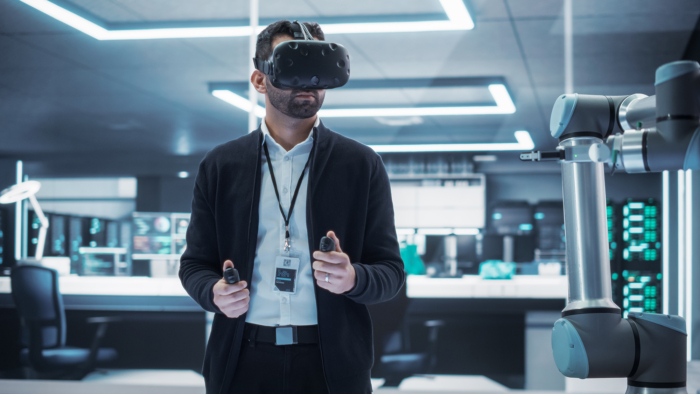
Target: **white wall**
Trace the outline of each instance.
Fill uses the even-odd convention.
[[[109,219],[118,219],[130,216],[135,209],[135,202],[137,186],[136,178],[54,178],[50,179],[34,178],[43,185],[37,195],[37,200],[45,212],[84,216],[92,216]]]

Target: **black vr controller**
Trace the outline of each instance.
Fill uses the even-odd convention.
[[[335,243],[332,238],[323,236],[321,239],[319,249],[322,252],[327,252],[334,251],[336,250]]]
[[[268,75],[273,86],[280,89],[331,89],[344,86],[349,81],[350,71],[350,60],[349,55],[345,47],[339,44],[314,40],[306,27],[301,22],[293,21],[293,27],[295,40],[282,42],[275,47],[269,60],[254,58],[253,62],[256,69]]]
[[[229,267],[223,273],[225,281],[229,284],[235,284],[239,282],[240,280],[239,274],[237,270],[235,268]]]

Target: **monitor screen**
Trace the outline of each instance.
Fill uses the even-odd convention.
[[[176,258],[183,253],[186,246],[185,241],[186,230],[189,223],[189,214],[177,213],[151,213],[135,212],[133,215],[133,244],[132,259],[156,259],[160,256],[171,258]]]
[[[476,244],[477,242],[476,235],[457,235],[457,258],[458,262],[477,262]]]
[[[503,235],[488,234],[483,236],[477,248],[481,262],[489,260],[503,260],[504,256],[503,254],[504,246]],[[513,235],[513,258],[514,262],[532,262],[534,259],[535,244],[533,235]]]
[[[426,253],[421,257],[425,263],[432,263],[443,262],[445,252],[444,245],[445,235],[426,235]],[[476,244],[477,244],[476,235],[456,235],[457,239],[457,262],[473,262],[477,261]]]
[[[531,209],[528,203],[521,203],[514,202],[510,203],[502,203],[494,204],[491,209],[490,222],[490,226],[493,231],[499,234],[525,234],[530,232],[533,228],[533,219],[531,215]]]
[[[487,234],[482,236],[477,249],[478,251],[479,259],[481,262],[489,260],[503,260],[503,236],[492,234]]]

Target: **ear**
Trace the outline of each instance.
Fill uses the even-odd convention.
[[[263,73],[258,70],[254,70],[251,76],[250,80],[253,86],[258,93],[265,94],[267,93],[266,85],[266,81],[267,75]]]

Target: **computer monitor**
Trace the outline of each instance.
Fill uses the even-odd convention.
[[[482,236],[477,246],[478,256],[478,261],[482,262],[489,260],[503,260],[504,256],[503,250],[504,248],[503,235],[493,234],[487,234]],[[533,235],[510,235],[513,239],[513,258],[514,262],[532,262],[534,258],[535,241]]]
[[[115,276],[115,269],[114,254],[106,253],[90,253],[88,254],[83,254],[82,259],[83,266],[82,271],[82,275],[87,276]]]
[[[520,263],[528,263],[534,261],[534,253],[536,244],[535,242],[535,238],[533,234],[529,234],[523,235],[514,236],[514,261]]]
[[[481,262],[489,260],[503,260],[503,236],[495,234],[484,234],[478,242],[477,249],[477,253],[479,261]]]
[[[133,240],[132,259],[144,260],[165,259],[178,259],[186,247],[186,233],[190,218],[190,215],[185,213],[157,213],[135,212],[133,215]]]
[[[444,244],[443,242],[444,236],[440,235],[425,235],[425,253],[421,257],[421,258],[425,264],[434,263],[442,263],[442,257],[444,254]]]
[[[478,262],[476,247],[477,242],[476,235],[457,235],[457,262]]]
[[[516,235],[529,234],[533,229],[533,220],[531,207],[527,202],[511,201],[502,201],[493,204],[490,209],[489,226],[489,232],[504,235]]]

